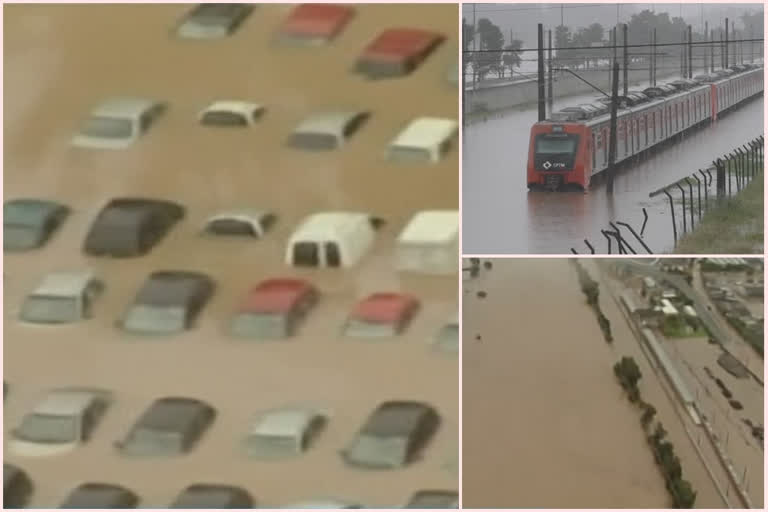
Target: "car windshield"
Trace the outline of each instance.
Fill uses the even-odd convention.
[[[97,116],[89,118],[82,130],[82,134],[92,137],[103,138],[117,139],[130,137],[132,133],[133,124],[130,120],[117,118]]]
[[[345,455],[352,462],[363,466],[378,467],[389,467],[402,465],[405,461],[406,457],[406,439],[399,437],[383,437],[368,435],[360,435]]]
[[[206,227],[206,232],[217,235],[258,236],[258,235],[251,223],[236,219],[216,219],[209,222]]]
[[[216,126],[247,126],[248,122],[244,116],[238,113],[226,111],[208,111],[202,117],[201,122],[203,125]]]
[[[25,300],[21,309],[20,318],[24,321],[34,323],[64,323],[76,321],[80,318],[80,312],[78,306],[78,300],[74,297],[39,295],[32,295]]]
[[[389,149],[388,155],[390,160],[397,162],[414,163],[426,163],[431,161],[432,154],[428,149],[408,146],[392,145]]]
[[[3,229],[4,245],[4,249],[23,249],[33,247],[37,242],[40,232],[35,228],[31,226],[25,226],[16,224],[12,225],[4,224]]]
[[[350,319],[347,323],[344,330],[344,335],[350,337],[388,337],[395,336],[397,333],[394,325],[387,323],[380,323],[370,322],[358,319]]]
[[[252,435],[247,438],[246,445],[247,453],[251,456],[257,458],[274,458],[291,456],[300,453],[300,447],[297,439],[291,436],[275,435]]]
[[[38,443],[69,443],[77,440],[77,435],[78,431],[76,418],[72,416],[41,414],[34,413],[25,416],[14,434],[20,440]]]
[[[336,149],[339,144],[338,138],[335,135],[326,133],[310,133],[294,133],[290,139],[290,145],[296,148],[308,150],[329,150]]]
[[[180,452],[182,448],[182,436],[178,432],[166,430],[143,428],[138,428],[131,436],[123,449],[131,454],[143,455],[164,454],[168,454]]]
[[[178,332],[185,328],[185,308],[172,306],[168,307],[158,306],[136,305],[130,309],[123,322],[123,328],[128,331],[139,333],[154,333],[158,334]]]
[[[543,154],[571,154],[575,153],[577,141],[575,137],[566,135],[565,136],[549,135],[537,136],[535,141],[536,153]]]
[[[439,332],[436,338],[435,343],[438,348],[445,351],[458,352],[459,346],[459,328],[457,324],[447,324]]]
[[[236,315],[231,326],[232,333],[238,336],[261,339],[273,339],[286,337],[288,324],[286,316],[281,313],[251,313],[246,312]]]

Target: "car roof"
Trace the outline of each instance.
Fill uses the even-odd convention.
[[[224,508],[228,508],[233,499],[242,496],[248,496],[252,501],[252,498],[246,490],[237,486],[218,484],[193,484],[184,489],[177,497],[174,501],[173,508],[204,508],[209,509]]]
[[[310,4],[302,4],[295,7],[283,24],[280,31],[289,34],[329,38],[339,33],[354,14],[354,9],[348,5]]]
[[[80,485],[71,493],[65,501],[67,508],[87,508],[102,507],[117,504],[125,495],[134,496],[133,492],[119,485],[93,482]]]
[[[451,138],[458,131],[458,123],[451,119],[428,117],[421,117],[413,120],[401,131],[391,143],[390,146],[410,147],[431,150],[438,146],[447,139]]]
[[[183,206],[179,203],[170,200],[149,198],[127,197],[118,197],[110,200],[107,204],[104,209],[112,209],[116,208],[128,210],[169,209],[177,209],[184,210]]]
[[[273,213],[267,210],[251,208],[239,208],[237,209],[222,210],[212,215],[206,220],[206,224],[220,220],[235,220],[243,222],[247,222],[255,225],[261,228],[261,222],[268,216],[273,215]]]
[[[397,239],[398,243],[407,244],[440,244],[453,242],[458,236],[460,220],[460,215],[458,210],[425,210],[416,213],[410,220]]]
[[[359,504],[353,502],[331,498],[317,498],[291,504],[281,508],[294,509],[327,509],[350,508],[360,508]]]
[[[250,428],[249,435],[254,436],[271,436],[300,438],[307,427],[312,420],[321,414],[308,408],[288,407],[270,410],[259,415]]]
[[[408,309],[418,303],[418,300],[412,295],[400,293],[378,292],[370,295],[358,302],[353,309],[351,316],[352,318],[370,322],[387,324],[397,322]]]
[[[371,216],[366,213],[354,212],[319,212],[306,217],[296,229],[291,240],[299,240],[305,238],[333,240],[338,238],[342,239],[346,239],[353,230],[362,222],[370,224],[371,220]]]
[[[303,119],[294,131],[295,134],[300,133],[313,133],[332,134],[336,136],[341,136],[346,126],[353,120],[359,116],[368,114],[368,112],[363,110],[327,110],[313,113]]]
[[[138,428],[183,433],[203,412],[214,409],[205,402],[197,399],[181,397],[165,397],[155,400],[144,412],[136,425]]]
[[[32,294],[36,295],[62,297],[74,297],[80,295],[96,276],[92,270],[81,270],[79,271],[62,271],[52,272],[46,275]]]
[[[148,98],[123,96],[110,98],[103,101],[94,108],[91,113],[92,116],[117,117],[123,117],[137,120],[144,112],[161,104],[160,101]]]
[[[393,58],[404,59],[416,53],[420,53],[431,46],[444,40],[444,36],[437,32],[419,29],[401,28],[391,28],[383,31],[363,50],[363,58],[384,58],[389,59]]]
[[[276,278],[262,281],[249,291],[239,308],[240,313],[286,313],[294,307],[298,299],[307,291],[313,288],[312,284],[308,281],[296,278]]]
[[[69,207],[61,203],[54,201],[42,199],[24,198],[5,200],[3,207],[3,220],[4,224],[29,224],[27,223],[42,224],[52,214],[60,210],[69,211]]]
[[[153,306],[185,306],[196,295],[214,282],[204,273],[185,271],[156,271],[149,276],[140,290],[136,299],[137,304]]]
[[[37,414],[60,415],[64,416],[73,415],[77,415],[83,412],[95,399],[108,396],[108,392],[96,389],[72,388],[61,388],[50,391],[44,399],[34,407],[33,412]]]
[[[211,112],[217,112],[222,111],[238,113],[246,116],[250,115],[254,112],[263,110],[264,106],[258,103],[238,100],[216,100],[207,105],[201,113],[201,115]]]
[[[379,405],[369,417],[363,429],[363,433],[371,435],[390,436],[401,436],[411,434],[418,426],[425,415],[434,409],[427,404],[422,402],[408,401],[388,401]]]

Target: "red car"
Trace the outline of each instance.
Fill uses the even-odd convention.
[[[290,337],[294,335],[298,327],[318,300],[319,294],[316,288],[307,280],[292,278],[278,278],[263,281],[251,289],[241,304],[231,324],[231,333],[236,337],[255,339],[280,339]]]
[[[419,300],[409,294],[393,293],[375,293],[358,302],[344,326],[344,335],[350,337],[392,337],[401,334],[407,327],[420,306]]]
[[[355,70],[369,78],[393,78],[407,75],[416,69],[427,56],[441,44],[445,38],[442,34],[426,30],[398,28],[386,30],[367,46],[357,61]]]
[[[283,24],[279,32],[279,38],[284,41],[299,42],[310,44],[321,44],[328,43],[338,35],[354,14],[354,8],[343,5],[315,4],[301,4],[294,9]]]

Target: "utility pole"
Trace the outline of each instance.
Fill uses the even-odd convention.
[[[682,44],[680,47],[680,75],[682,79],[686,76],[685,67],[686,69],[685,62],[685,43],[686,35],[684,30],[682,36]]]
[[[750,25],[749,28],[750,48],[750,62],[754,62],[755,58],[754,57],[754,41],[751,40],[754,38],[753,31],[753,25]]]
[[[616,61],[613,67],[612,96],[610,116],[609,148],[607,176],[607,193],[612,195],[614,186],[614,171],[617,143],[617,121],[619,65]]]
[[[649,82],[650,86],[654,86],[653,78],[654,74],[653,67],[653,63],[655,56],[655,47],[653,37],[653,31],[651,31],[649,35],[649,39],[651,43],[650,48],[649,47],[650,52],[648,60],[649,76]]]
[[[691,79],[693,75],[693,69],[692,48],[693,48],[692,41],[692,26],[688,24],[688,78]]]
[[[629,64],[628,41],[628,26],[625,22],[623,25],[623,86],[624,96],[628,95],[628,72]]]
[[[723,69],[728,68],[729,64],[729,20],[727,17],[725,20],[725,57]]]
[[[725,67],[725,48],[723,36],[723,32],[721,30],[720,37],[720,61],[721,69]]]
[[[538,121],[540,122],[546,119],[545,88],[544,57],[543,30],[543,24],[539,23],[538,26]]]
[[[712,51],[710,43],[705,45],[704,64],[703,68],[706,73],[708,69],[708,64],[711,60],[711,55]],[[710,38],[709,37],[709,33],[708,22],[709,21],[705,22],[704,39],[705,43],[709,43]],[[713,71],[709,67],[709,72]]]
[[[613,57],[611,66],[613,67],[618,61],[617,60],[618,45],[617,36],[617,32],[616,27],[613,27],[611,32],[612,36],[613,46]],[[611,80],[613,80],[613,73],[611,73]]]
[[[477,73],[477,58],[478,54],[477,49],[477,35],[476,12],[476,4],[472,3],[473,21],[472,36],[473,58],[473,62],[472,66],[473,70],[473,97],[476,91]]]
[[[550,114],[553,112],[553,65],[552,32],[550,28],[548,31],[548,89],[547,93],[548,107]]]
[[[564,24],[564,4],[560,4],[560,25],[563,26]]]
[[[656,49],[657,37],[656,27],[653,30],[653,36],[652,40],[653,44],[652,73],[653,73],[652,78],[652,85],[656,87],[657,63],[657,53]]]
[[[731,37],[733,41],[737,41],[736,33],[735,28],[735,21],[731,21]],[[728,62],[732,62],[731,66],[732,65],[737,63],[737,57],[736,53],[738,48],[736,43],[734,43],[733,46],[734,51],[733,52],[733,60]]]

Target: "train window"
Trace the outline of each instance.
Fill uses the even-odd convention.
[[[603,162],[606,163],[608,159],[608,147],[609,143],[607,138],[607,134],[606,130],[603,130],[602,136],[603,144]]]
[[[592,147],[592,168],[594,168],[596,161],[596,150],[594,140],[591,140],[590,143]],[[593,139],[596,137],[596,133],[593,132]]]

